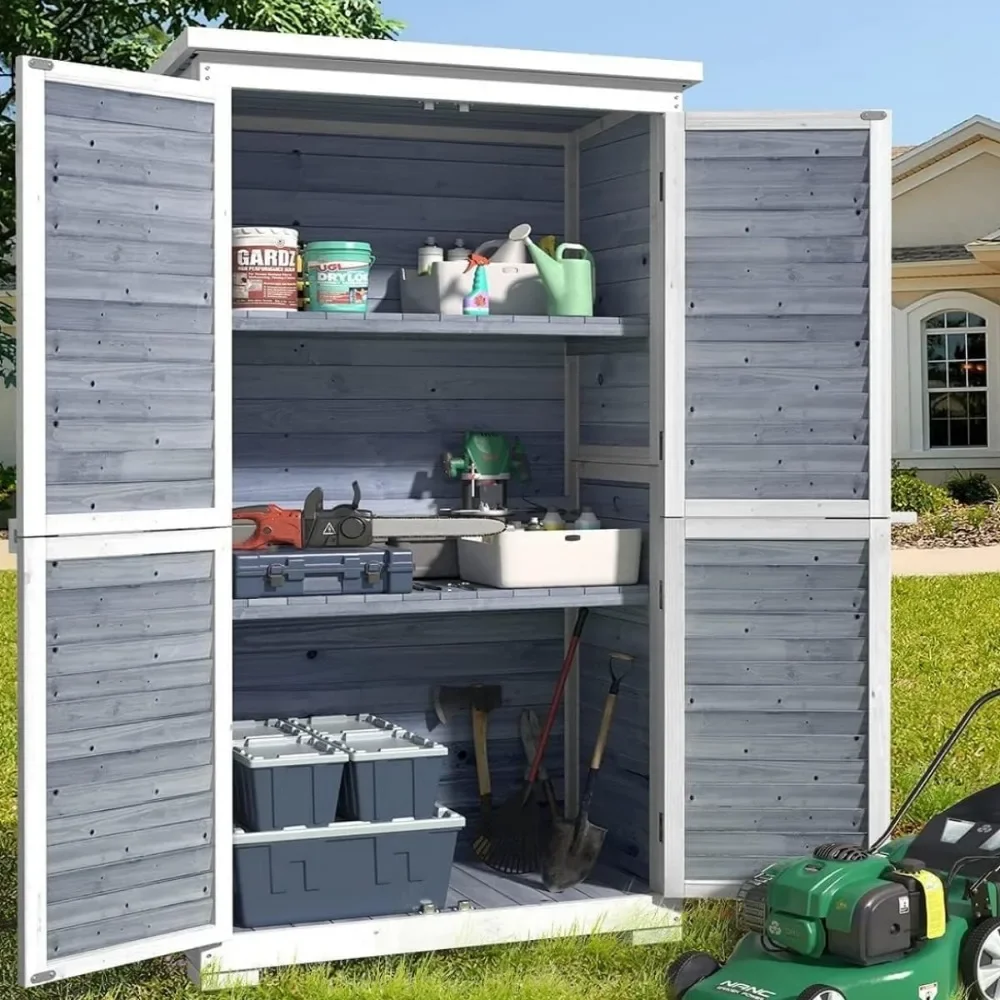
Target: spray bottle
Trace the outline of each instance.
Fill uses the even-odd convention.
[[[489,298],[486,266],[489,262],[487,258],[477,254],[471,254],[465,272],[474,269],[471,292],[463,297],[463,316],[489,316]]]

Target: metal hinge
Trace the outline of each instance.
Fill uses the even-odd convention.
[[[49,71],[54,68],[54,64],[51,60],[39,58],[31,58],[28,62],[28,66],[33,69],[37,69],[45,71]]]
[[[663,203],[664,199],[665,187],[664,172],[660,170],[659,175],[659,201]]]
[[[659,609],[662,610],[664,609],[664,585],[662,579],[658,584],[658,601]]]
[[[658,815],[658,838],[660,843],[663,843],[664,839],[664,815],[661,811]]]
[[[665,448],[664,433],[661,429],[658,436],[658,440],[659,456],[660,461],[664,461],[664,450]]]
[[[53,970],[46,970],[46,971],[32,975],[30,978],[32,985],[36,985],[52,981],[56,978],[56,972]]]
[[[875,110],[862,111],[860,115],[862,120],[868,121],[885,120],[888,114],[885,111]]]

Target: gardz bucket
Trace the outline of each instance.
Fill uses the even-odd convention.
[[[362,242],[328,241],[308,243],[304,249],[304,263],[307,275],[310,310],[362,313],[366,311],[371,266],[375,261],[370,244]]]
[[[297,281],[298,232],[294,229],[267,227],[238,227],[233,229],[233,287],[232,304],[234,309],[296,310],[298,306]]]

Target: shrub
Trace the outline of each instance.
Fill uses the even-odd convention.
[[[997,490],[984,473],[979,472],[963,474],[957,471],[945,484],[949,494],[956,502],[966,505],[993,504],[997,499]]]
[[[991,513],[991,507],[984,504],[978,504],[966,507],[962,509],[963,516],[966,523],[970,528],[977,529],[981,527],[989,520]]]
[[[10,499],[13,495],[16,489],[16,466],[6,466],[0,463],[0,507],[8,506]]]
[[[892,469],[891,490],[892,509],[898,511],[911,511],[921,515],[942,511],[953,502],[948,490],[919,479],[914,469],[902,468],[895,462]]]

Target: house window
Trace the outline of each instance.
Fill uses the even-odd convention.
[[[988,447],[987,375],[987,324],[983,316],[965,310],[946,310],[927,317],[921,324],[925,341],[927,409],[930,448]]]

